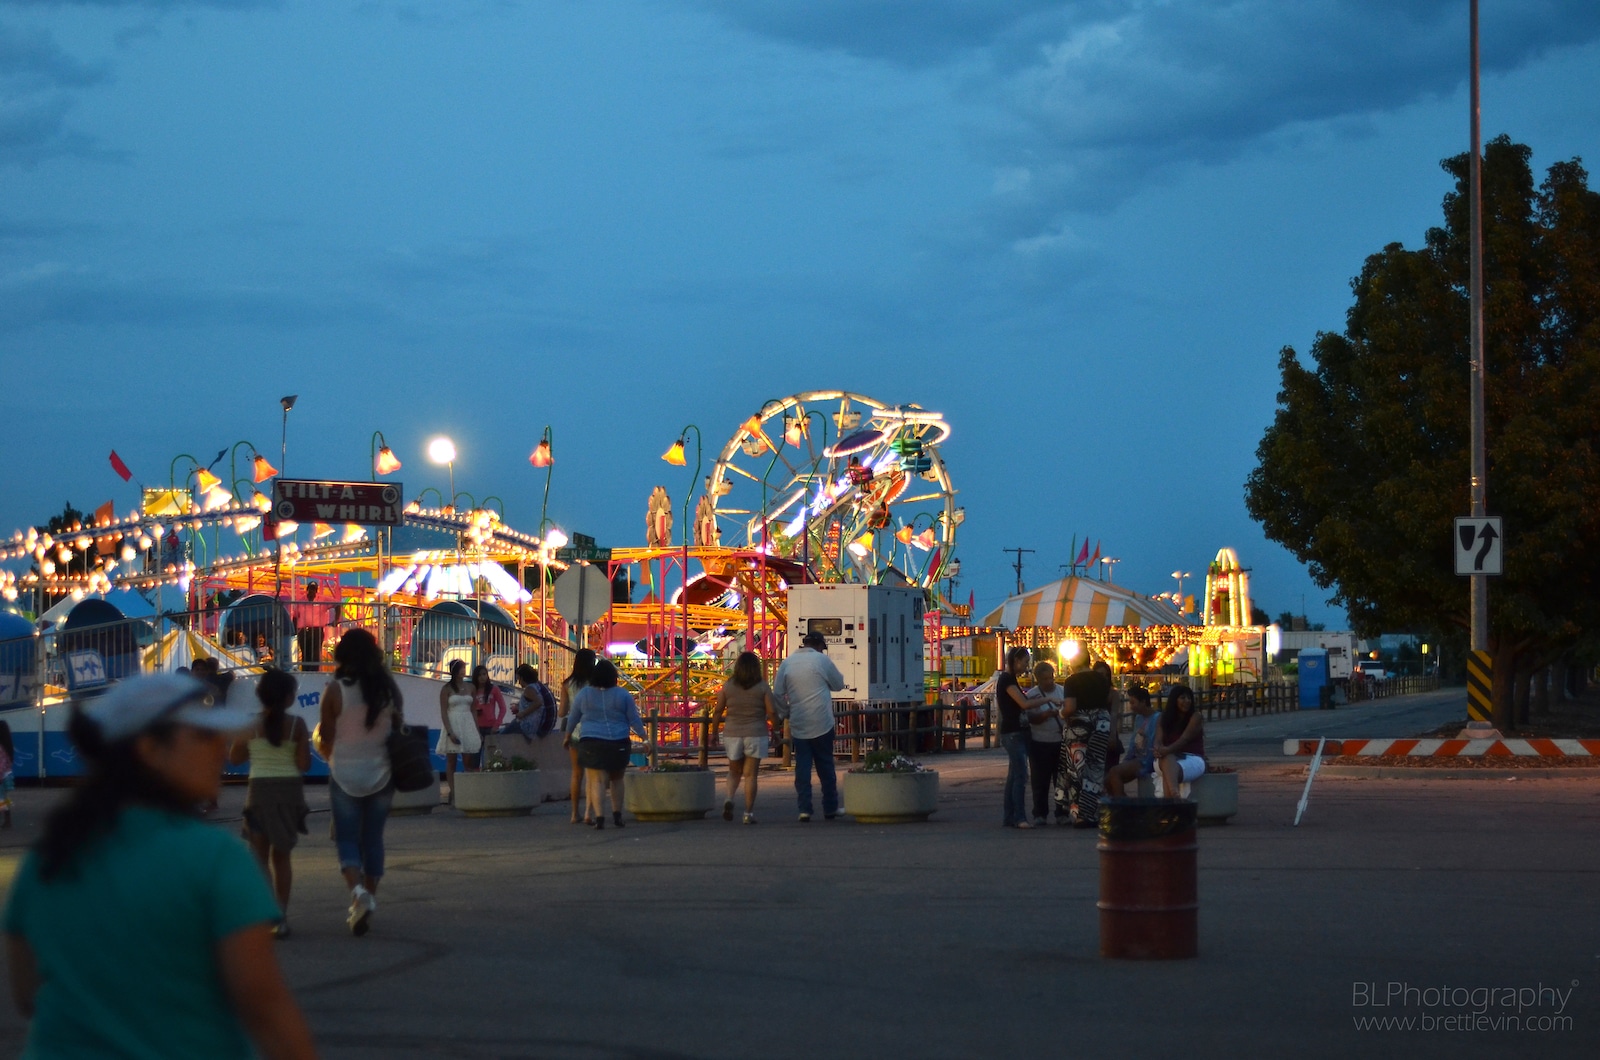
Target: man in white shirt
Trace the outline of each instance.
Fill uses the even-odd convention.
[[[812,815],[811,773],[814,764],[821,786],[824,817],[830,821],[838,816],[839,802],[834,761],[834,718],[831,692],[844,689],[844,677],[826,654],[826,640],[821,634],[809,633],[802,641],[803,646],[781,664],[772,682],[772,692],[781,712],[790,720],[790,733],[795,759],[795,783],[800,822],[809,822]]]

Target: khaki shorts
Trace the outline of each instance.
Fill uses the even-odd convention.
[[[724,735],[721,739],[729,762],[735,762],[747,757],[759,760],[767,756],[769,749],[769,738],[765,736],[753,736],[745,737]]]

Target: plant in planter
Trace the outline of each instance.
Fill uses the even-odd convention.
[[[492,753],[483,770],[478,772],[457,772],[453,796],[456,808],[468,817],[528,815],[541,799],[540,777],[536,762],[520,756],[514,756],[508,760],[497,751]]]
[[[925,768],[921,763],[893,751],[876,751],[869,754],[863,764],[844,774],[842,788],[844,811],[862,823],[903,823],[927,820],[937,807],[938,791],[938,773]]]
[[[628,774],[625,784],[625,808],[641,821],[654,822],[695,820],[703,818],[715,805],[715,778],[707,768],[694,763],[662,760],[652,767]]]

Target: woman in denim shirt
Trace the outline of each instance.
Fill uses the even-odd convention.
[[[574,695],[568,719],[568,735],[563,742],[570,746],[572,731],[582,730],[577,742],[578,758],[585,771],[589,812],[593,813],[596,829],[604,828],[603,790],[610,787],[614,824],[623,827],[624,776],[630,757],[630,732],[644,738],[644,727],[635,701],[627,691],[618,687],[618,671],[608,659],[596,660],[590,684]]]

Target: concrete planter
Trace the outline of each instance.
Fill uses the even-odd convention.
[[[539,770],[522,770],[497,772],[456,772],[454,779],[453,799],[456,809],[467,816],[478,817],[528,815],[539,802],[541,789]]]
[[[426,815],[442,803],[441,784],[436,773],[429,787],[413,792],[395,792],[391,805],[390,816]]]
[[[937,809],[939,776],[935,770],[909,773],[867,773],[845,772],[842,777],[843,810],[861,823],[907,823],[927,820]]]
[[[1200,824],[1226,824],[1238,811],[1238,772],[1207,772],[1191,787],[1191,793],[1197,804],[1197,817]]]
[[[714,807],[716,800],[715,778],[709,769],[665,772],[629,772],[625,779],[625,808],[641,821],[654,822],[700,820]]]
[[[1238,813],[1238,772],[1208,772],[1191,784],[1189,800],[1197,803],[1197,816],[1199,823],[1208,825],[1225,824]],[[1147,798],[1154,797],[1154,786],[1150,778],[1142,777],[1138,783],[1139,796]]]

